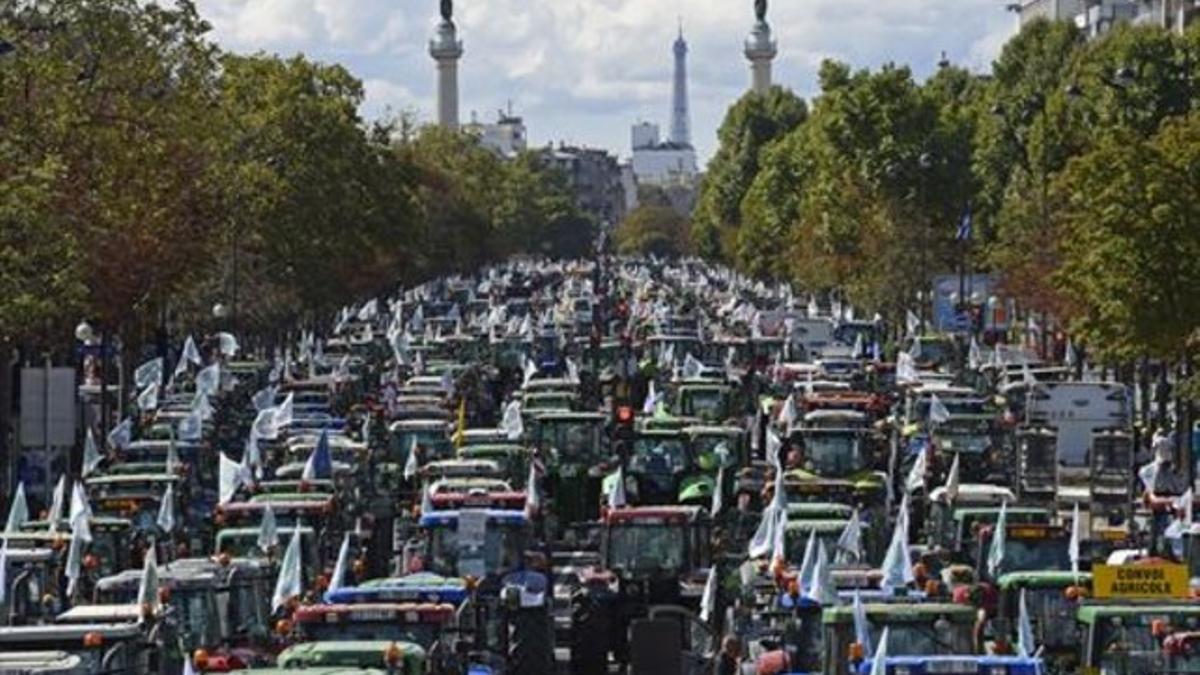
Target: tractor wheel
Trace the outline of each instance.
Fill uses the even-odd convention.
[[[553,623],[545,607],[535,609],[519,610],[511,614],[511,629],[508,654],[508,673],[512,675],[542,675],[556,672],[554,649]]]
[[[586,592],[582,592],[575,595],[572,602],[570,645],[571,649],[571,671],[573,675],[604,675],[607,671],[608,647],[610,624],[607,604],[598,601]]]

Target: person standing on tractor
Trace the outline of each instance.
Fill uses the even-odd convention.
[[[740,640],[735,634],[727,634],[722,641],[721,650],[715,662],[713,671],[714,675],[737,675],[740,671]]]

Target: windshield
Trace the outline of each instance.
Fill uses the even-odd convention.
[[[666,439],[662,438],[644,437],[636,440],[634,447],[634,455],[631,461],[632,470],[639,473],[652,474],[672,474],[681,472],[687,468],[687,453],[683,442],[675,438]]]
[[[865,469],[865,459],[863,454],[861,437],[857,434],[839,433],[826,433],[814,434],[810,433],[804,436],[805,450],[805,468],[826,476],[843,476]]]
[[[936,436],[939,448],[956,452],[964,452],[972,454],[981,454],[992,446],[992,441],[990,425],[985,421],[979,421],[967,423],[956,423],[952,421],[948,426],[937,431]]]
[[[398,442],[393,445],[394,455],[391,459],[398,463],[406,461],[408,452],[414,440],[420,448],[419,457],[423,463],[435,458],[450,458],[453,454],[452,442],[442,433],[432,430],[428,431],[402,431],[398,436]]]
[[[457,530],[449,527],[438,527],[431,531],[429,570],[436,573],[451,576],[463,576],[470,575],[478,578],[498,574],[515,569],[519,566],[524,547],[523,529],[519,528],[488,523],[481,541],[460,544]]]
[[[683,415],[697,417],[710,420],[716,420],[724,417],[725,401],[724,391],[716,389],[685,389],[681,395],[681,410]]]
[[[920,363],[930,363],[936,366],[942,366],[954,363],[957,355],[953,344],[949,341],[933,339],[935,340],[919,340],[918,354],[915,360]]]
[[[541,424],[542,430],[540,448],[546,450],[553,448],[558,451],[559,462],[579,462],[590,463],[591,460],[599,457],[599,443],[598,426],[592,422],[562,422],[546,421]]]
[[[786,532],[785,545],[788,560],[795,561],[803,560],[808,541],[812,530],[801,527],[789,527]],[[837,544],[841,534],[840,530],[817,531],[817,540],[823,544],[827,552],[834,552],[838,550]]]
[[[247,580],[240,583],[234,583],[227,590],[217,594],[218,605],[224,605],[225,609],[223,614],[226,618],[231,638],[265,637],[269,630],[268,623],[269,613],[268,600],[270,593],[265,580]]]
[[[1079,625],[1075,619],[1078,604],[1066,598],[1063,587],[1026,589],[1026,602],[1034,632],[1036,644],[1044,645],[1049,649],[1079,645]],[[1018,592],[1012,594],[1014,607],[1016,607]]]
[[[416,643],[428,650],[440,634],[439,626],[435,624],[403,623],[398,621],[363,620],[355,621],[353,616],[361,612],[369,615],[372,610],[355,610],[349,619],[345,619],[332,623],[321,621],[303,622],[300,626],[306,638],[316,641],[389,641]]]
[[[1164,655],[1160,640],[1153,635],[1151,628],[1154,621],[1161,621],[1179,631],[1189,631],[1197,629],[1197,617],[1148,613],[1139,615],[1129,614],[1098,618],[1093,628],[1094,636],[1091,645],[1095,655],[1095,663],[1101,667],[1102,672],[1123,673],[1158,673],[1167,672],[1164,667]]]
[[[884,624],[889,627],[889,638],[886,652],[888,656],[922,656],[966,654],[973,654],[972,624],[967,622],[954,623],[944,619],[927,622],[906,621],[889,623],[885,620],[881,623],[879,619],[873,619],[871,623],[871,644],[877,646]]]
[[[1005,572],[1065,570],[1070,568],[1067,540],[1062,538],[1052,539],[1025,539],[1015,538],[1010,534],[1005,542],[1002,567]]]
[[[725,458],[724,462],[727,467],[736,464],[739,454],[736,447],[736,442],[725,436],[696,436],[692,442],[693,452],[697,462],[701,469],[714,472],[721,464],[719,448],[724,445]]]
[[[607,557],[608,567],[615,571],[637,571],[650,572],[659,571],[672,573],[683,568],[685,548],[685,528],[679,526],[631,524],[621,524],[612,527],[609,534]]]
[[[176,613],[179,634],[183,644],[189,651],[201,647],[212,647],[220,644],[222,637],[222,629],[215,592],[210,588],[203,589],[173,590],[170,596],[170,602]]]

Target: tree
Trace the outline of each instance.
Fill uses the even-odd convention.
[[[717,152],[709,164],[694,215],[693,236],[699,252],[709,257],[731,260],[735,254],[733,242],[741,222],[741,204],[759,169],[761,152],[769,144],[802,124],[808,115],[805,102],[787,89],[774,85],[766,94],[747,93],[729,109],[718,133],[719,144]]]
[[[1063,263],[1053,279],[1079,307],[1071,328],[1085,339],[1094,353],[1111,362],[1130,361],[1143,355],[1173,361],[1187,357],[1188,346],[1200,327],[1200,297],[1191,291],[1200,281],[1200,114],[1170,120],[1155,137],[1143,141],[1134,131],[1102,138],[1094,150],[1072,161],[1056,183],[1055,191],[1063,203]]]
[[[690,252],[688,221],[669,207],[642,205],[630,213],[618,227],[615,236],[618,251],[625,255],[653,255],[663,257],[678,257]]]

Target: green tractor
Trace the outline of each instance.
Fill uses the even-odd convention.
[[[598,519],[602,480],[612,459],[608,452],[605,432],[606,417],[599,413],[570,412],[536,414],[531,420],[531,443],[546,464],[546,478],[549,506],[545,511],[548,519],[547,532],[556,539],[566,536],[579,539],[580,535],[571,528],[578,524],[594,522]]]
[[[1080,602],[1092,593],[1092,573],[1054,570],[1035,570],[1007,573],[1000,576],[997,585],[999,590],[998,617],[1009,627],[1018,626],[1020,597],[1023,591],[1026,598],[1026,605],[1036,644],[1040,646],[1050,672],[1075,672],[1078,668],[1080,653],[1079,647],[1084,637],[1075,616]]]

